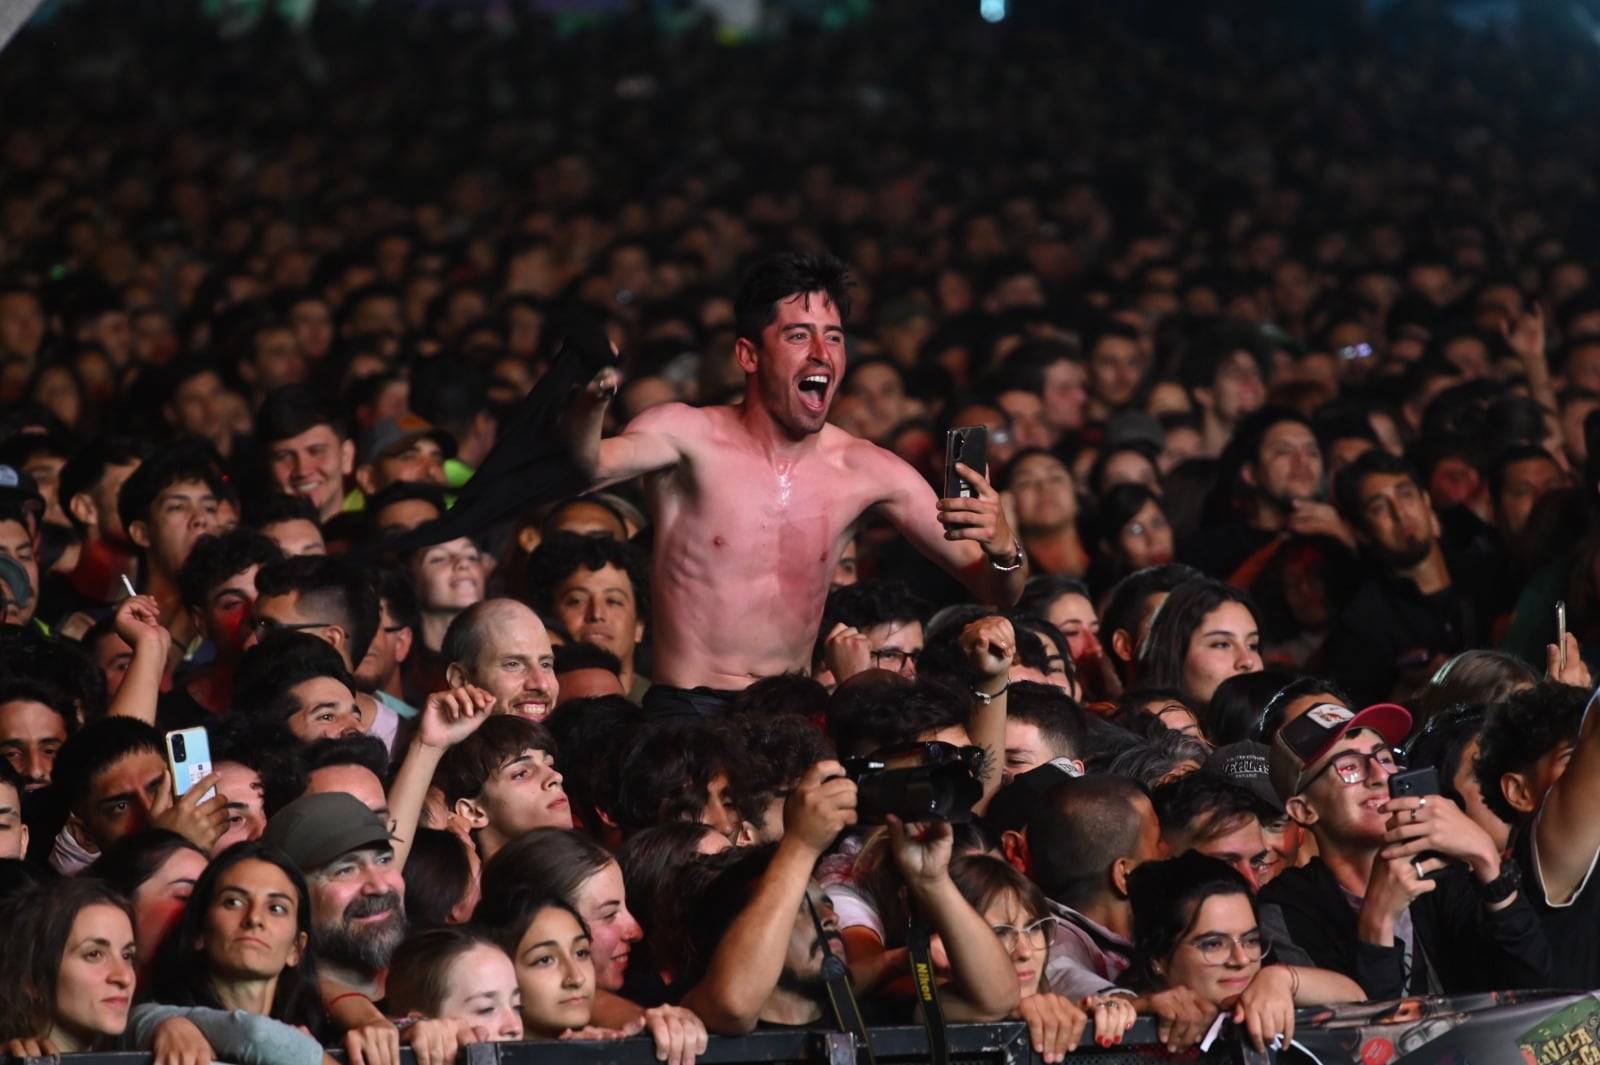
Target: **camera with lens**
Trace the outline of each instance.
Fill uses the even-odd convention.
[[[890,814],[908,823],[934,821],[964,823],[973,819],[972,805],[983,795],[979,776],[984,749],[973,746],[961,747],[933,740],[880,749],[867,757],[844,759],[845,772],[858,786],[857,814],[860,824],[882,824]]]

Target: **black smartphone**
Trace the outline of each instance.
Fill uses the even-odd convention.
[[[948,431],[946,445],[945,479],[944,498],[973,498],[978,494],[975,486],[957,473],[956,464],[961,463],[987,477],[987,426],[977,425],[956,427]]]
[[[1412,796],[1432,796],[1440,794],[1440,787],[1437,771],[1434,767],[1422,767],[1397,773],[1391,776],[1387,782],[1391,799]]]

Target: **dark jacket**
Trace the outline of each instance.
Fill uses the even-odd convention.
[[[1288,870],[1261,890],[1263,908],[1278,911],[1265,923],[1283,928],[1314,965],[1346,975],[1358,982],[1371,1000],[1393,999],[1409,994],[1448,993],[1549,987],[1553,976],[1551,952],[1538,916],[1522,891],[1506,908],[1492,912],[1483,904],[1467,867],[1453,864],[1436,875],[1437,888],[1414,901],[1410,908],[1416,941],[1410,974],[1404,971],[1405,953],[1399,942],[1387,948],[1361,942],[1357,936],[1357,914],[1333,874],[1319,858],[1304,867]]]

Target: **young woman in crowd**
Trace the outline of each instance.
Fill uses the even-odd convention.
[[[1017,454],[996,478],[996,484],[1015,519],[1015,527],[1035,573],[1064,574],[1080,578],[1088,571],[1091,555],[1078,530],[1078,501],[1072,474],[1064,464],[1050,452],[1042,450],[1025,450]]]
[[[394,953],[386,985],[388,1012],[399,1017],[426,1017],[458,1020],[470,1025],[480,1042],[515,1041],[525,1037],[518,974],[505,950],[485,931],[465,926],[433,928],[410,936]]]
[[[1217,686],[1229,676],[1262,670],[1259,623],[1253,606],[1243,594],[1220,581],[1198,577],[1177,586],[1156,612],[1138,652],[1137,669],[1139,686],[1179,690],[1191,709],[1207,706]]]
[[[82,874],[105,882],[131,901],[134,913],[135,935],[141,967],[147,969],[165,936],[179,920],[198,880],[207,867],[207,855],[181,834],[163,829],[150,829],[121,840],[108,849]]]
[[[1173,531],[1159,496],[1145,484],[1124,484],[1115,485],[1101,499],[1097,514],[1100,539],[1100,556],[1107,562],[1096,575],[1096,587],[1104,591],[1126,574],[1151,566],[1171,562],[1174,555]]]
[[[1064,1061],[1067,1053],[1076,1048],[1086,1026],[1092,1023],[1096,1042],[1103,1048],[1118,1043],[1137,1017],[1130,999],[1120,995],[1096,996],[1078,1003],[1047,991],[1045,968],[1055,918],[1038,887],[1006,862],[989,854],[957,856],[950,863],[950,877],[963,896],[989,922],[1011,955],[1020,985],[1021,1000],[1017,1015],[1028,1023],[1033,1048],[1048,1064]]]
[[[1270,942],[1263,932],[1249,882],[1222,861],[1191,850],[1178,857],[1140,864],[1127,878],[1133,922],[1133,955],[1124,983],[1145,994],[1182,986],[1219,1010],[1231,1011],[1235,1023],[1243,1025],[1258,1051],[1279,1038],[1285,1047],[1294,1034],[1294,1010],[1301,1006],[1360,1001],[1366,997],[1357,983],[1339,974],[1315,968],[1274,964],[1269,957]]]

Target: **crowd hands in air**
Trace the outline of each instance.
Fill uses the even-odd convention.
[[[441,1065],[472,1041],[647,1037],[672,1065],[756,1027],[837,1027],[823,971],[840,957],[868,1023],[914,1020],[910,930],[924,928],[947,1020],[1020,1018],[1051,1063],[1090,1037],[1111,1046],[1143,1015],[1170,1048],[1194,1045],[1226,1014],[1258,1048],[1293,1038],[1296,1008],[1471,989],[1598,987],[1600,736],[1585,712],[1599,643],[1600,309],[1582,230],[1590,137],[1547,144],[1530,133],[1597,68],[1442,24],[1321,26],[1350,48],[1213,21],[1156,28],[1097,21],[985,44],[910,4],[851,28],[731,49],[622,22],[557,45],[539,22],[486,29],[391,12],[216,45],[200,23],[132,24],[115,44],[84,7],[18,39],[0,66],[0,592],[0,936],[12,963],[0,992],[0,1035],[18,1055],[138,1047],[164,1065],[321,1063],[331,1047],[359,1065]],[[972,785],[953,821],[884,808],[885,777],[951,771]],[[792,63],[816,116],[762,125],[745,110]],[[985,426],[987,462],[958,467],[973,493],[944,499],[946,428]],[[211,772],[177,795],[163,733],[204,727]],[[411,531],[498,494],[519,503],[430,540]],[[106,65],[55,63],[47,33],[117,57]],[[1028,88],[1026,107],[978,108],[1004,70]],[[583,358],[576,387],[542,405],[534,383]],[[687,155],[690,113],[736,133]],[[1396,60],[1383,34],[1432,36],[1439,48]],[[249,66],[286,72],[268,86],[232,74]],[[826,143],[846,112],[856,150]]]

